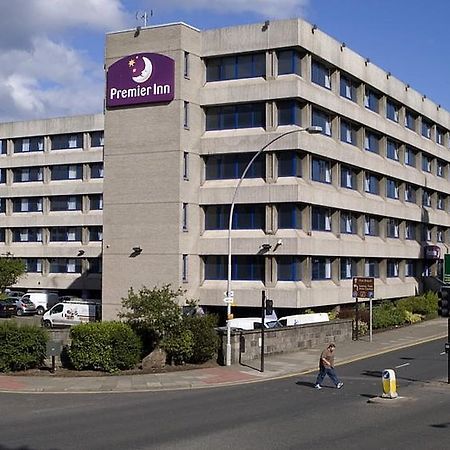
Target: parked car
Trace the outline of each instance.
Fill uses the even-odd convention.
[[[37,309],[35,304],[28,299],[23,297],[19,299],[11,298],[10,299],[14,301],[15,301],[15,307],[16,309],[15,314],[18,316],[29,315],[33,315],[37,313]]]
[[[0,317],[9,317],[13,316],[16,312],[15,299],[12,301],[9,299],[3,299],[1,300],[0,301]]]
[[[10,298],[21,298],[25,293],[26,292],[20,291],[13,291],[9,289],[6,289],[5,291],[6,295]]]

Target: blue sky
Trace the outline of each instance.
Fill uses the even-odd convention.
[[[450,112],[450,71],[448,19],[450,15],[450,0],[437,0],[427,3],[421,0],[228,0],[77,0],[16,0],[0,2],[0,121],[5,122],[101,112],[104,87],[103,61],[105,32],[132,28],[142,22],[136,20],[136,11],[153,11],[153,17],[149,17],[149,25],[182,21],[201,29],[259,22],[269,19],[300,17],[316,25],[323,31],[392,74],[446,109]]]

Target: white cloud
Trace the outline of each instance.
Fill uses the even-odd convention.
[[[304,16],[305,8],[309,5],[309,0],[227,0],[224,4],[224,0],[190,0],[182,2],[179,0],[155,0],[150,4],[154,7],[159,6],[164,9],[169,8],[176,10],[188,11],[195,10],[211,11],[218,14],[243,13],[252,13],[268,19],[300,17]]]

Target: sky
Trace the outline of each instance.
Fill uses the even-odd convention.
[[[202,30],[278,19],[300,17],[317,26],[324,32],[371,61],[450,112],[450,62],[448,46],[450,39],[448,20],[450,16],[450,0],[437,0],[427,3],[421,0],[173,0],[0,0],[0,122],[7,122],[102,112],[105,77],[103,67],[105,32],[130,29],[142,24],[142,12],[147,11],[149,25],[177,22],[184,22]]]

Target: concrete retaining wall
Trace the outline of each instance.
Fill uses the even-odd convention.
[[[265,355],[294,352],[330,342],[344,342],[352,339],[352,320],[335,320],[327,322],[294,326],[276,329],[269,329],[265,330]],[[231,337],[231,363],[234,364],[241,362],[251,361],[260,358],[261,352],[261,330],[251,330],[249,331],[233,331]],[[221,330],[220,333],[221,342],[219,356],[218,360],[220,364],[225,364],[226,346],[227,340],[226,331]]]

